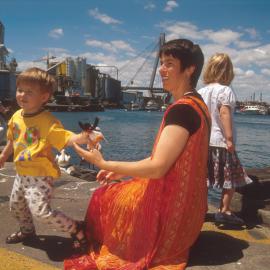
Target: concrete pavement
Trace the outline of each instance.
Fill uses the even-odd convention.
[[[270,261],[270,232],[269,228],[253,223],[248,224],[242,227],[217,227],[213,222],[213,214],[216,209],[210,206],[203,229],[198,240],[192,250],[188,270],[235,270],[241,269],[245,270],[254,269],[264,270],[269,269]],[[45,225],[36,222],[36,227],[38,236],[38,240],[30,243],[7,245],[5,241],[6,236],[18,229],[16,222],[11,216],[9,212],[8,205],[9,197],[15,174],[12,163],[7,163],[4,169],[0,169],[0,214],[1,218],[0,227],[0,270],[41,270],[62,269],[63,260],[71,254],[70,246],[72,242],[67,234],[57,232]],[[52,202],[52,206],[77,219],[83,219],[90,197],[92,193],[98,185],[96,182],[90,182],[76,178],[65,174],[55,183],[56,187]]]

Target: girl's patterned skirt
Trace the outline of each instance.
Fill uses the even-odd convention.
[[[241,164],[236,152],[232,153],[228,152],[226,148],[221,147],[217,147],[209,146],[208,167],[208,186],[214,188],[233,189],[241,187],[252,182],[253,181],[249,178]]]

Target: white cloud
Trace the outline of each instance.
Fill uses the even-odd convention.
[[[166,21],[159,24],[161,31],[166,33],[166,41],[178,38],[185,38],[190,39],[196,43],[200,44],[205,57],[205,63],[213,54],[223,52],[228,54],[231,58],[234,66],[235,76],[233,83],[235,89],[239,100],[244,100],[253,93],[256,92],[261,91],[265,100],[270,103],[270,78],[269,74],[270,52],[270,42],[262,45],[257,33],[256,29],[241,29],[237,31],[234,29],[219,29],[215,30],[211,29],[199,29],[196,25],[189,22],[173,21]],[[203,85],[200,80],[198,87]],[[257,39],[253,39],[256,35]]]
[[[156,5],[154,3],[150,2],[151,3],[147,3],[144,7],[145,10],[149,10],[150,11],[154,10],[156,7]]]
[[[252,70],[247,70],[245,73],[245,74],[247,77],[251,77],[251,76],[255,75],[255,72]]]
[[[234,43],[237,47],[242,49],[255,47],[256,46],[260,45],[260,42],[254,41],[246,41],[236,40]]]
[[[242,35],[242,33],[236,32],[229,29],[222,29],[218,31],[208,30],[203,30],[202,32],[204,37],[215,43],[226,45],[228,45],[234,42],[239,39]]]
[[[267,45],[260,46],[256,48],[245,49],[236,51],[235,55],[234,56],[234,60],[237,65],[244,66],[252,66],[265,67],[269,66],[270,58],[270,44],[265,44]]]
[[[200,46],[204,54],[205,58],[205,63],[213,54],[225,52],[226,53],[232,57],[238,52],[235,49],[227,47],[221,44],[207,43]]]
[[[112,44],[108,42],[105,42],[97,40],[88,40],[90,39],[86,40],[86,45],[91,46],[89,47],[94,47],[104,49],[108,51],[111,51],[116,52],[116,49],[110,45]]]
[[[179,38],[188,38],[192,40],[197,40],[205,38],[203,34],[199,32],[198,28],[194,24],[187,22],[162,22],[159,26],[161,27],[166,34],[166,40],[169,40]]]
[[[235,67],[234,70],[235,75],[240,75],[238,76],[243,75],[246,73],[240,68],[238,67]]]
[[[69,51],[68,50],[64,48],[49,47],[47,48],[43,48],[44,51],[47,51],[51,56],[51,54],[55,56],[55,55],[64,54],[68,54]]]
[[[254,50],[254,51],[262,54],[265,55],[266,53],[264,50],[257,48],[255,49]]]
[[[18,63],[18,67],[16,68],[20,71],[23,71],[27,69],[32,67],[36,67],[46,70],[47,66],[46,68],[46,64],[45,62],[41,62],[25,61],[19,61]]]
[[[198,40],[199,41],[209,41],[215,44],[220,44],[223,46],[227,46],[233,44],[240,48],[247,48],[254,47],[260,45],[260,42],[256,41],[249,41],[241,40],[243,33],[230,30],[231,29],[221,29],[217,31],[214,31],[210,29],[199,30],[197,26],[189,22],[163,22],[159,25],[166,33],[166,39],[169,40],[177,38],[186,38],[190,39],[194,41]]]
[[[113,40],[115,41],[111,41],[111,44],[116,48],[118,49],[116,50],[122,50],[132,52],[134,52],[134,50],[131,46],[131,45],[124,41],[120,40]]]
[[[167,0],[166,5],[164,9],[165,12],[171,12],[174,8],[178,7],[178,3],[176,1],[172,0],[169,1],[168,2]]]
[[[265,68],[261,70],[261,73],[265,75],[270,76],[270,69]]]
[[[258,34],[255,28],[248,28],[244,30],[244,31],[248,33],[250,37],[254,39],[258,37]]]
[[[56,29],[52,29],[49,33],[48,35],[53,38],[57,38],[55,39],[62,37],[64,34],[64,32],[62,28],[54,28]]]
[[[106,65],[112,65],[116,63],[117,62],[117,58],[113,55],[110,55],[102,53],[87,52],[85,53],[80,54],[81,57],[85,57],[89,62],[90,63],[95,65],[99,64]]]
[[[114,40],[110,42],[106,42],[97,40],[91,40],[89,39],[85,41],[87,46],[99,48],[112,52],[116,53],[118,51],[133,52],[135,51],[130,44],[122,40]]]
[[[106,24],[120,24],[123,23],[119,20],[113,18],[105,14],[103,14],[99,12],[98,8],[93,9],[89,10],[89,15],[98,20]]]

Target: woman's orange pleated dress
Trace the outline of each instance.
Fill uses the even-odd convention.
[[[209,118],[207,108],[201,100],[195,97],[183,97],[169,107],[165,113],[157,136],[152,155],[155,155],[155,146],[163,129],[167,112],[176,104],[189,104],[197,111],[201,118],[201,126],[188,140],[184,150],[166,175],[159,179],[148,179],[136,178],[102,187],[95,191],[91,199],[86,216],[87,229],[86,233],[91,245],[89,254],[65,260],[64,265],[64,270],[143,270],[147,269],[156,270],[178,270],[185,269],[188,260],[189,250],[199,235],[207,209],[206,169],[208,150],[208,127],[205,120],[205,115]]]

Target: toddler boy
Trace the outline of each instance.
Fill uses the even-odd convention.
[[[88,141],[88,134],[84,132],[80,134],[75,134],[70,131],[65,130],[59,120],[55,118],[52,114],[43,108],[51,96],[55,87],[55,81],[53,77],[46,72],[38,68],[31,68],[18,75],[17,82],[16,100],[21,109],[15,112],[8,123],[7,139],[7,143],[4,149],[0,155],[0,167],[2,167],[10,155],[14,152],[14,162],[17,174],[13,186],[10,199],[10,210],[18,221],[21,229],[17,232],[12,234],[6,238],[6,243],[17,243],[35,237],[35,229],[32,216],[39,220],[52,225],[59,230],[67,232],[73,236],[75,247],[83,250],[88,246],[83,232],[82,223],[77,222],[58,211],[51,209],[50,204],[53,186],[53,181],[60,176],[60,171],[55,161],[55,158],[52,152],[52,148],[60,150],[67,146],[71,146],[75,142],[79,144],[86,144]]]

